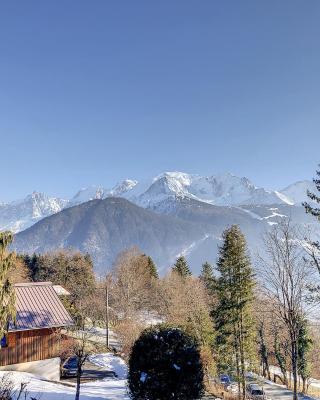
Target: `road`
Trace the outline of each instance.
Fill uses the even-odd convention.
[[[259,379],[250,379],[250,382],[258,383],[261,387],[262,386],[266,394],[267,398],[275,399],[280,400],[291,400],[293,397],[293,393],[292,391],[287,389],[283,386],[276,384],[273,383],[269,381],[265,381],[261,378],[257,378]],[[311,399],[311,397],[307,396],[299,395],[299,399]]]
[[[264,383],[263,386],[264,389],[267,397],[272,399],[287,400],[292,399],[293,395],[292,391],[289,390],[281,386],[274,384],[268,383]],[[301,396],[302,399],[305,396]]]

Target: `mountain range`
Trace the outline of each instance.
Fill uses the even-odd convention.
[[[31,226],[43,218],[56,213],[68,207],[81,204],[91,200],[112,197],[122,197],[138,205],[158,212],[166,211],[170,199],[177,197],[184,197],[219,206],[267,205],[278,204],[299,205],[307,198],[306,194],[307,190],[315,190],[312,181],[303,181],[297,182],[281,190],[269,190],[256,186],[248,179],[244,177],[240,178],[229,173],[209,176],[203,176],[178,172],[165,172],[150,180],[139,182],[135,180],[126,179],[110,189],[99,186],[91,186],[80,190],[70,199],[63,199],[55,197],[50,197],[43,193],[34,192],[23,199],[7,203],[0,203],[0,230],[10,230],[17,233]]]
[[[16,233],[14,247],[16,251],[29,253],[50,251],[59,248],[75,248],[92,255],[97,273],[103,273],[111,267],[119,251],[132,246],[137,246],[153,257],[161,272],[174,263],[176,257],[182,254],[186,256],[194,272],[198,272],[203,261],[215,262],[222,231],[228,226],[238,223],[246,235],[251,253],[255,254],[261,248],[263,234],[281,219],[289,217],[296,223],[304,227],[307,225],[317,232],[316,221],[304,212],[301,202],[307,199],[306,190],[314,190],[313,183],[308,181],[298,182],[280,190],[267,190],[256,186],[246,178],[240,178],[228,173],[206,177],[178,172],[167,172],[147,181],[142,182],[127,179],[110,189],[94,186],[82,189],[69,200],[54,198],[35,192],[24,199],[0,206],[0,229],[13,229]]]

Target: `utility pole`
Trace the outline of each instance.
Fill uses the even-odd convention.
[[[106,345],[108,349],[109,347],[109,292],[108,277],[106,280],[106,289],[105,293],[106,299],[105,298],[106,302],[105,302],[106,304]]]

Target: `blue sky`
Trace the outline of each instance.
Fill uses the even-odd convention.
[[[30,0],[26,2],[11,0],[0,4],[0,129],[2,169],[0,191],[0,200],[9,200],[21,197],[35,189],[67,198],[84,185],[95,184],[111,186],[124,177],[142,179],[166,170],[181,170],[194,173],[205,174],[228,171],[251,178],[256,184],[270,188],[280,188],[296,180],[311,178],[320,159],[320,2],[316,0],[215,1],[211,0],[150,0],[40,1]]]

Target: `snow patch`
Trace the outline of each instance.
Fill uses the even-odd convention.
[[[127,366],[124,360],[119,357],[115,356],[111,353],[103,353],[105,354],[100,354],[91,356],[89,357],[89,361],[94,364],[110,371],[113,371],[119,379],[126,379],[128,371]]]

